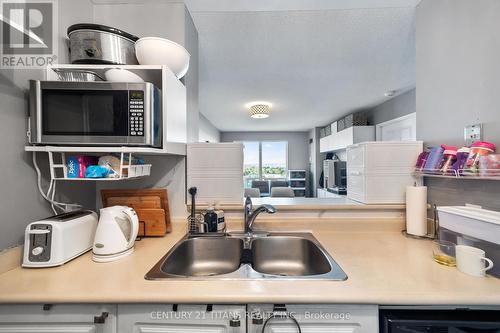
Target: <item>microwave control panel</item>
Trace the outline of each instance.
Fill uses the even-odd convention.
[[[144,136],[144,91],[131,91],[129,97],[129,136]]]

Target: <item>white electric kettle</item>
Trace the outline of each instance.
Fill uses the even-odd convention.
[[[108,262],[120,259],[130,254],[134,251],[134,245],[137,235],[139,227],[139,220],[137,214],[132,208],[125,206],[113,206],[100,209],[100,216],[94,240],[93,249],[93,260],[97,262]]]

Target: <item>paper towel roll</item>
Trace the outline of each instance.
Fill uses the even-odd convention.
[[[408,186],[406,189],[406,229],[407,233],[412,235],[423,236],[427,234],[427,187],[423,186]]]

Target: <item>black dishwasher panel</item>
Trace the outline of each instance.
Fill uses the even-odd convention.
[[[392,310],[386,309],[380,311],[380,333],[500,333],[500,311],[486,310],[417,310],[419,309],[411,310],[407,309],[403,310]]]

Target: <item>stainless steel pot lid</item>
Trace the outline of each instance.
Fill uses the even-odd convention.
[[[78,23],[80,24],[75,24],[68,27],[67,32],[68,38],[71,33],[76,31],[83,30],[92,30],[101,32],[105,32],[112,33],[130,40],[135,42],[140,38],[136,36],[119,29],[99,24],[85,23]]]

